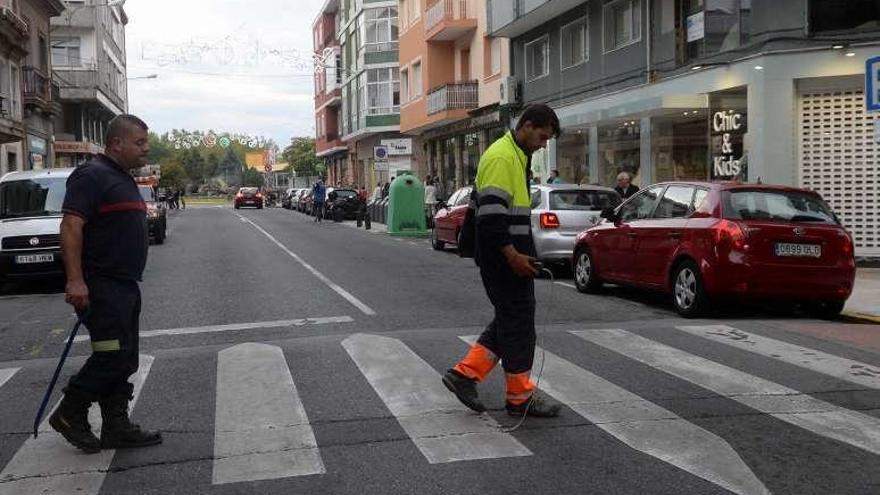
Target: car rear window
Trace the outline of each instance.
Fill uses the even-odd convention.
[[[350,190],[335,190],[339,198],[349,198],[353,197],[357,195],[356,191]]]
[[[722,195],[723,199],[724,217],[729,219],[748,220],[759,220],[785,222],[811,222],[833,224],[839,223],[827,203],[819,197],[815,195],[793,191],[778,191],[736,190],[734,191],[724,191]]]
[[[550,210],[571,210],[600,211],[606,208],[616,208],[621,202],[619,197],[615,192],[605,191],[581,190],[564,190],[560,191],[551,191],[549,198],[550,206]]]
[[[247,188],[242,188],[241,187],[240,192],[244,194],[254,194],[257,192],[257,188],[253,187],[245,187]]]

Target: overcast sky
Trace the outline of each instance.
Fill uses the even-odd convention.
[[[311,25],[324,1],[315,0],[128,0],[124,6],[129,19],[126,31],[129,99],[129,111],[145,119],[153,131],[161,133],[173,129],[229,131],[271,138],[283,149],[292,136],[314,136],[313,83],[311,61],[312,44]],[[157,79],[132,79],[156,73]]]

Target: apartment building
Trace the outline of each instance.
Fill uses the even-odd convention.
[[[50,78],[51,64],[49,52],[50,18],[59,15],[65,8],[61,0],[0,0],[0,175],[10,171],[48,168],[53,166],[54,158],[51,143],[54,132],[53,118],[60,110],[55,89]]]
[[[349,165],[347,147],[343,141],[341,132],[342,82],[343,78],[341,53],[336,34],[336,14],[338,10],[338,1],[328,2],[313,25],[313,43],[316,61],[315,76],[315,101],[316,155],[324,161],[328,180],[332,185],[340,181],[346,184],[357,184],[356,170]]]
[[[72,166],[103,150],[105,132],[111,118],[128,111],[125,29],[128,19],[120,0],[82,0],[68,2],[68,8],[63,15],[52,19],[51,51],[54,79],[58,81],[62,112],[55,118],[56,136],[55,149],[58,163],[64,166]]]
[[[858,255],[880,256],[880,174],[876,165],[880,149],[873,136],[874,113],[865,110],[865,60],[880,54],[880,11],[871,0],[780,0],[757,2],[743,0],[487,0],[488,34],[511,38],[511,71],[521,89],[522,103],[547,102],[556,109],[563,125],[563,135],[532,161],[537,173],[545,176],[555,167],[567,181],[611,184],[619,171],[631,171],[639,184],[678,179],[734,179],[808,187],[822,193],[854,234]]]
[[[416,136],[425,151],[427,164],[426,173],[438,178],[441,195],[453,193],[456,188],[474,181],[479,157],[492,142],[504,133],[509,124],[511,107],[506,99],[502,102],[502,90],[508,90],[509,64],[509,41],[504,38],[491,38],[486,35],[486,3],[481,0],[400,0],[400,42],[401,132]]]

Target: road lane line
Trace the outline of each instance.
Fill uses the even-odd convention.
[[[101,487],[115,454],[115,450],[103,450],[99,453],[86,455],[68,443],[48,425],[48,418],[40,425],[38,438],[28,438],[0,474],[0,495],[41,494],[60,494],[97,495]],[[130,408],[133,409],[154,360],[152,356],[140,354],[139,369],[131,378],[134,388]],[[101,417],[98,405],[93,404],[89,412],[89,420],[96,435],[100,436]]]
[[[0,369],[0,388],[15,375],[21,368],[8,368],[6,369]]]
[[[285,327],[298,327],[310,325],[320,325],[338,323],[350,323],[355,321],[351,316],[334,316],[331,317],[302,318],[298,319],[245,323],[196,327],[162,329],[143,331],[139,334],[141,338],[174,335],[182,335],[247,330],[263,329]],[[78,342],[89,341],[89,335],[80,335],[75,337],[74,341]]]
[[[283,478],[324,473],[325,469],[317,445],[315,437],[283,353],[278,346],[255,343],[244,343],[225,349],[218,354],[215,416],[214,453],[212,484],[221,484]]]
[[[577,290],[577,289],[576,285],[569,283],[558,281],[553,282],[558,285],[564,286],[570,288]]]
[[[767,489],[730,445],[725,440],[661,407],[549,352],[536,348],[536,355],[544,355],[543,373],[540,378],[540,388],[549,395],[568,406],[578,414],[631,448],[666,462],[735,493],[746,495],[769,494]],[[460,339],[471,344],[477,340],[477,336],[464,336]]]
[[[533,454],[511,435],[502,432],[495,420],[486,414],[479,415],[464,406],[441,384],[441,375],[399,340],[382,336],[363,334],[354,334],[341,343],[379,396],[430,464],[481,459],[528,456]]]
[[[309,271],[326,285],[345,299],[365,314],[371,316],[376,315],[376,312],[347,291],[310,265],[280,242],[273,236],[254,222],[239,214],[235,213],[242,221],[248,223],[262,233],[292,258]]]
[[[818,435],[834,439],[880,455],[880,419],[834,405],[773,382],[648,339],[620,329],[602,329],[604,330],[572,331],[574,335],[706,389]]]
[[[707,326],[676,326],[678,330],[763,356],[870,388],[880,389],[880,368],[866,363],[847,359],[816,350],[747,332],[725,325],[711,325]]]

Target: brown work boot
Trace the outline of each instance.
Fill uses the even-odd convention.
[[[552,418],[559,415],[562,407],[561,404],[541,394],[536,392],[527,400],[520,404],[516,404],[506,403],[506,409],[509,416],[521,416],[525,414],[530,417]]]
[[[88,412],[90,405],[98,398],[91,394],[68,387],[64,391],[64,396],[60,404],[49,418],[49,425],[64,437],[71,444],[88,454],[98,453],[101,449],[101,443],[91,430],[88,420]]]
[[[156,431],[142,430],[139,425],[132,423],[129,417],[128,406],[130,398],[127,394],[119,394],[103,398],[99,401],[103,420],[100,444],[103,449],[134,448],[156,445],[162,443],[162,434]]]

